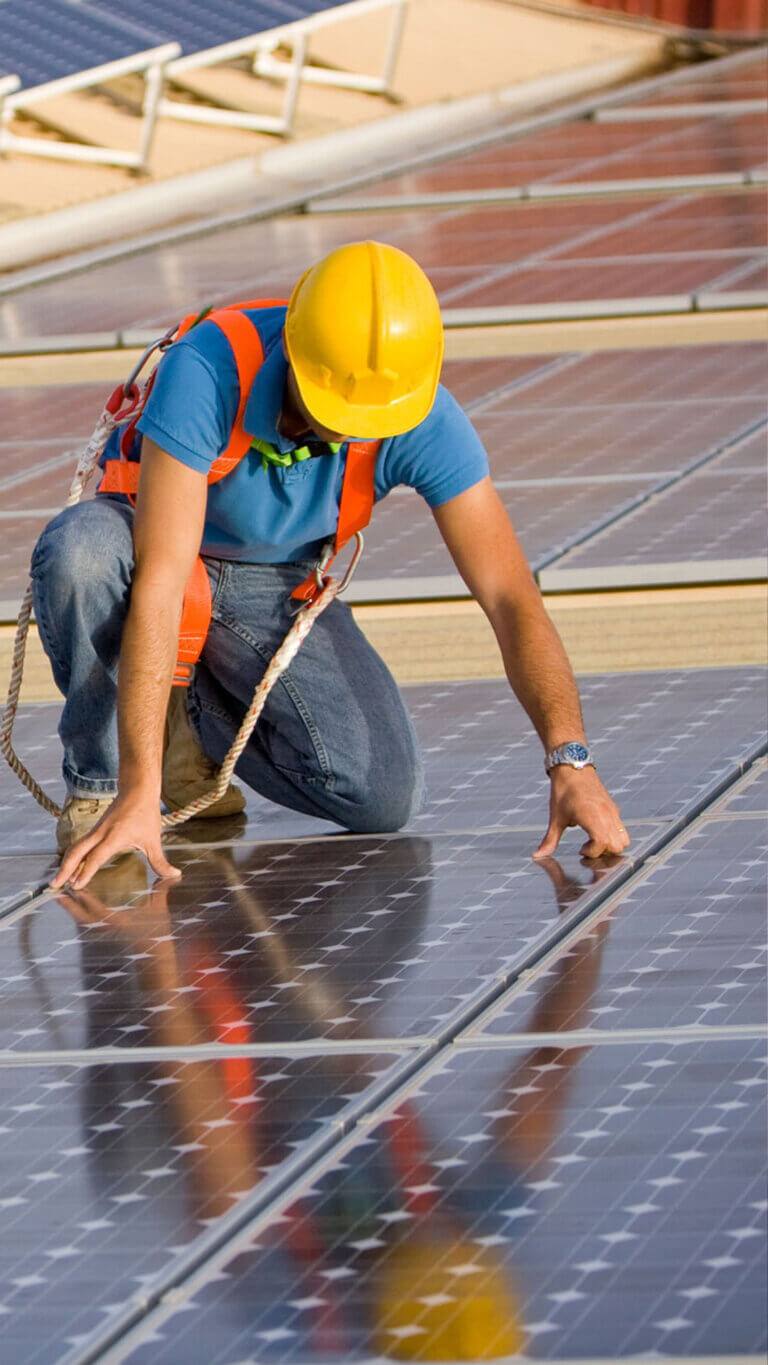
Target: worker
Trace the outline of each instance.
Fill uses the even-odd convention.
[[[159,876],[179,877],[162,850],[160,800],[173,810],[211,789],[261,676],[285,634],[323,543],[336,532],[347,467],[365,443],[377,442],[370,477],[372,502],[402,483],[421,493],[464,580],[495,630],[509,682],[540,736],[551,783],[549,824],[536,856],[552,854],[567,826],[582,826],[588,837],[582,851],[588,858],[622,851],[630,843],[616,806],[598,776],[584,732],[577,688],[566,655],[489,474],[487,455],[472,425],[440,381],[444,334],[436,295],[416,261],[391,246],[362,241],[340,247],[304,273],[286,306],[245,306],[238,315],[260,353],[250,386],[244,376],[242,348],[220,313],[197,322],[167,350],[134,432],[114,435],[103,459],[107,472],[120,454],[136,482],[104,479],[100,496],[64,510],[43,531],[31,561],[39,633],[65,701],[59,727],[68,795],[56,830],[63,859],[52,885],[82,888],[108,860],[128,849],[139,849]],[[352,832],[385,833],[409,824],[423,800],[422,765],[413,728],[395,681],[340,600],[330,604],[270,697],[236,772],[249,787],[279,805],[333,822]],[[212,594],[211,620],[189,688],[171,688],[185,586],[201,551]],[[215,818],[243,810],[244,794],[233,784],[204,815]],[[239,422],[248,452],[221,478],[219,464]]]

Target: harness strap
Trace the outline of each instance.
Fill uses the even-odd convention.
[[[284,300],[260,300],[230,305],[207,314],[189,314],[179,323],[174,340],[184,335],[204,316],[216,325],[228,340],[236,366],[239,388],[238,406],[228,445],[209,470],[207,481],[211,486],[233,471],[250,449],[252,440],[243,423],[250,391],[264,359],[263,347],[257,327],[243,310],[283,305]],[[322,581],[314,572],[292,592],[292,597],[304,603],[315,602],[328,580],[323,572],[346,543],[369,523],[374,503],[374,465],[382,442],[349,442],[340,502],[339,517],[330,558],[324,559]],[[210,624],[212,606],[209,580],[202,558],[198,558],[185,590],[181,621],[178,658],[173,678],[173,686],[186,686],[203,648]],[[142,405],[122,434],[119,459],[106,461],[98,492],[124,495],[135,501],[139,486],[140,462],[128,459],[138,421],[154,380],[154,374],[148,383]]]
[[[348,447],[336,534],[333,541],[331,557],[323,565],[324,571],[348,541],[369,524],[373,510],[375,493],[375,465],[382,441],[351,442]],[[304,602],[314,601],[322,589],[313,572],[291,594],[292,598]],[[323,583],[327,582],[327,576],[323,576]]]

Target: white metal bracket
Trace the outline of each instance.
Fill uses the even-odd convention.
[[[147,168],[161,102],[161,96],[167,64],[180,56],[180,46],[176,43],[170,43],[142,53],[49,82],[42,85],[20,91],[17,77],[5,78],[16,83],[11,89],[0,80],[0,154],[17,153],[50,158],[120,166],[141,172]],[[120,76],[134,73],[143,74],[145,86],[139,151],[132,152],[123,149],[40,138],[26,138],[10,131],[7,124],[15,111],[27,110],[31,112],[46,99],[58,95],[89,89]]]

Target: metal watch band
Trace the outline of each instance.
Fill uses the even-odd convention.
[[[548,773],[556,766],[570,766],[577,769],[595,765],[591,749],[588,745],[580,741],[571,741],[558,746],[549,751],[545,757],[545,768]]]

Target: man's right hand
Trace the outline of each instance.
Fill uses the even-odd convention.
[[[164,878],[180,879],[181,871],[166,860],[161,844],[161,819],[158,799],[127,794],[118,796],[95,827],[68,850],[55,877],[50,882],[52,889],[60,889],[67,884],[76,891],[85,887],[97,871],[113,858],[124,852],[136,850],[143,854],[156,874]]]

